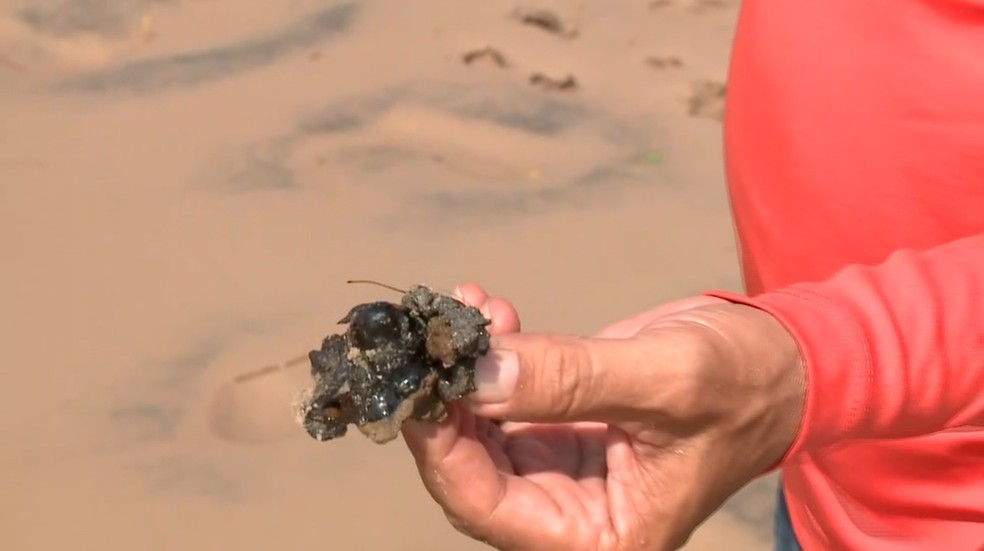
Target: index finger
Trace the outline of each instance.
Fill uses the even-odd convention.
[[[473,283],[464,283],[455,289],[454,294],[458,299],[471,306],[478,308],[486,318],[492,320],[489,330],[492,335],[498,335],[519,332],[521,328],[520,318],[514,306],[507,300],[497,297],[490,297],[482,287]]]

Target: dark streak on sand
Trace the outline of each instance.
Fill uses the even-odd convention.
[[[577,205],[586,200],[611,200],[613,192],[642,185],[647,181],[644,174],[638,172],[640,163],[647,153],[647,140],[626,126],[571,102],[520,91],[505,90],[493,95],[454,85],[443,85],[429,90],[420,87],[391,90],[368,98],[334,103],[302,121],[298,130],[286,136],[245,150],[236,162],[232,174],[225,177],[225,189],[236,192],[294,189],[298,185],[292,169],[287,165],[290,152],[309,136],[355,132],[365,128],[396,106],[416,103],[446,111],[462,118],[487,122],[539,136],[554,137],[574,128],[588,129],[624,151],[621,158],[547,187],[540,186],[509,192],[487,191],[443,191],[412,193],[406,197],[426,213],[440,212],[443,217],[489,214],[520,214],[551,207]],[[325,158],[350,163],[356,161],[366,163],[361,170],[377,170],[405,162],[420,162],[421,153],[382,144],[326,153]],[[406,189],[393,192],[407,194]]]
[[[123,440],[129,445],[138,444],[166,439],[173,435],[183,416],[182,408],[165,400],[154,401],[149,399],[145,401],[137,400],[114,407],[108,413],[110,419],[116,427],[118,437]]]
[[[577,207],[590,200],[594,206],[599,201],[612,201],[617,199],[617,192],[642,185],[649,181],[641,174],[634,174],[632,170],[638,167],[638,160],[644,154],[640,152],[614,162],[598,166],[567,181],[550,186],[510,192],[481,191],[437,192],[415,194],[410,200],[418,205],[422,215],[427,216],[439,212],[444,219],[450,216],[467,217],[490,215],[500,216],[522,214],[560,206]]]
[[[197,85],[238,74],[270,64],[289,53],[309,47],[325,39],[339,35],[351,25],[358,9],[353,2],[332,7],[307,17],[284,29],[249,41],[173,56],[155,58],[133,62],[118,68],[81,75],[63,82],[58,89],[75,92],[109,92],[120,91],[138,94],[149,94],[166,91],[176,87]]]
[[[16,12],[19,19],[36,32],[52,36],[63,37],[90,33],[110,37],[118,37],[124,33],[129,19],[135,17],[133,2],[126,2],[119,0],[51,0],[44,2],[31,2],[29,6],[23,7]]]
[[[578,123],[587,115],[586,109],[572,102],[509,89],[500,90],[495,93],[480,89],[472,89],[462,85],[441,83],[428,85],[403,86],[370,96],[331,104],[301,123],[300,128],[302,132],[311,134],[345,132],[363,128],[390,109],[400,104],[417,103],[445,110],[456,115],[489,122],[543,136],[553,136]]]
[[[114,441],[124,447],[172,438],[186,413],[189,388],[212,362],[219,356],[226,345],[225,339],[214,337],[195,342],[171,357],[145,365],[138,371],[147,374],[148,380],[142,385],[129,387],[129,393],[126,398],[112,406],[107,413],[115,428]]]
[[[293,172],[286,164],[291,147],[293,141],[285,139],[273,141],[263,146],[252,147],[245,151],[235,162],[235,167],[228,179],[228,189],[240,192],[246,192],[264,190],[291,190],[298,187],[297,181]]]
[[[151,491],[155,493],[206,498],[222,502],[235,501],[242,497],[242,490],[237,481],[221,470],[211,461],[185,455],[169,455],[159,459],[138,464],[136,468],[143,476]]]

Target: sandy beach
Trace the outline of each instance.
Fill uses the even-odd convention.
[[[454,531],[425,492],[402,442],[378,446],[357,434],[325,444],[311,440],[293,420],[290,399],[307,381],[304,366],[236,384],[236,375],[303,355],[318,344],[353,303],[391,297],[379,288],[345,285],[346,279],[371,278],[402,287],[419,281],[447,290],[468,279],[514,301],[528,330],[589,334],[607,323],[670,299],[712,288],[741,289],[723,171],[721,126],[726,70],[738,3],[731,0],[536,1],[371,0],[362,2],[183,0],[6,0],[0,10],[0,236],[5,258],[0,294],[3,350],[0,473],[1,548],[13,550],[228,550],[319,549],[419,551],[486,549]],[[688,550],[769,550],[774,479],[763,479],[746,488],[698,531]]]

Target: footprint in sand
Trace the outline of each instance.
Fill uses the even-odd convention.
[[[221,440],[241,444],[266,444],[292,437],[300,437],[304,434],[291,407],[297,397],[309,384],[306,357],[297,357],[279,366],[272,366],[245,373],[220,385],[214,392],[206,412],[207,422],[210,433]]]
[[[380,198],[379,223],[414,228],[440,214],[442,219],[473,220],[476,215],[522,214],[530,209],[552,208],[585,200],[603,200],[628,187],[652,185],[651,171],[639,164],[659,138],[647,126],[586,105],[583,100],[512,86],[476,88],[444,83],[398,86],[371,95],[337,100],[303,116],[298,127],[273,140],[261,142],[202,167],[200,180],[210,188],[238,193],[264,189],[344,189],[356,181]],[[387,211],[393,203],[402,207],[399,217]]]
[[[699,81],[692,84],[692,92],[689,101],[688,111],[691,116],[698,117],[708,118],[719,121],[723,120],[725,106],[726,86],[724,83],[713,81]]]

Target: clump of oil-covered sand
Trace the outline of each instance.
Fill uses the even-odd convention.
[[[487,328],[489,322],[478,309],[423,285],[414,285],[404,293],[400,303],[374,302],[356,305],[339,323],[348,325],[346,332],[326,336],[320,349],[309,352],[313,385],[300,399],[297,408],[299,421],[313,438],[324,441],[345,436],[349,425],[354,425],[375,443],[386,443],[396,438],[404,421],[409,418],[439,421],[446,417],[446,404],[475,391],[474,374],[476,359],[489,351],[490,337]]]

